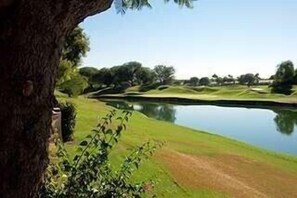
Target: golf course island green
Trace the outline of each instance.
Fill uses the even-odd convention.
[[[294,187],[297,182],[297,157],[289,155],[275,153],[227,138],[209,133],[180,126],[167,122],[149,118],[138,112],[133,112],[133,116],[127,125],[127,130],[123,134],[116,149],[112,151],[112,166],[117,167],[131,148],[149,140],[161,140],[166,142],[165,146],[159,149],[151,159],[144,161],[139,170],[135,170],[133,181],[153,180],[155,184],[149,186],[146,195],[151,198],[154,194],[158,197],[297,197],[297,188]],[[286,104],[293,104],[296,100],[296,91],[290,96],[271,94],[264,88],[254,90],[241,86],[230,88],[216,88],[212,87],[206,88],[170,87],[160,90],[152,90],[145,93],[138,92],[136,87],[132,88],[121,94],[107,95],[103,97],[141,97],[159,99],[164,98],[177,98],[209,101],[218,99],[231,100],[280,102]],[[99,117],[104,115],[113,108],[100,101],[84,97],[68,98],[58,94],[59,101],[67,100],[74,103],[77,109],[77,123],[74,135],[74,141],[66,144],[70,152],[74,151],[74,147],[86,136],[87,136],[96,125]]]

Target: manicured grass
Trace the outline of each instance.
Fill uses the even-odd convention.
[[[127,89],[126,94],[131,95],[132,93],[136,95],[142,94],[142,96],[153,97],[160,97],[158,98],[167,97],[177,97],[193,99],[214,100],[225,100],[223,99],[232,100],[268,100],[286,102],[297,102],[297,86],[293,87],[293,93],[288,96],[281,94],[271,94],[269,86],[259,86],[249,87],[241,85],[229,85],[231,86],[209,87],[201,87],[179,86],[163,86],[160,90],[159,88],[155,89],[145,92],[139,92],[139,86],[133,87]]]
[[[227,186],[223,187],[216,185],[216,179],[211,184],[202,178],[213,175],[215,179],[218,176],[226,180],[225,184],[232,183],[236,184],[239,179],[238,185],[245,190],[244,186],[249,185],[258,184],[253,188],[266,184],[259,189],[254,189],[266,193],[279,193],[271,191],[278,185],[281,193],[287,195],[291,193],[297,193],[296,191],[292,192],[287,187],[297,181],[297,157],[279,154],[260,149],[243,143],[207,133],[148,118],[140,113],[134,112],[132,117],[128,125],[128,129],[122,136],[120,143],[112,153],[112,164],[116,168],[130,148],[152,139],[163,140],[167,142],[165,146],[157,152],[155,156],[150,160],[144,162],[140,169],[136,171],[133,180],[140,181],[151,179],[157,182],[154,189],[154,193],[159,197],[215,197],[240,196],[241,189],[236,190],[235,186]],[[97,123],[99,116],[103,116],[112,108],[99,101],[81,97],[74,99],[67,99],[71,101],[76,105],[78,113],[77,118],[77,123],[74,142],[67,144],[67,147],[72,153],[76,144],[86,136]],[[215,168],[204,170],[201,164],[208,163],[209,160]],[[226,167],[232,169],[235,175],[229,173]],[[215,167],[220,164],[225,164],[223,171],[221,167]],[[251,193],[258,193],[258,191],[251,191],[248,187],[246,190]],[[231,176],[225,177],[231,174],[237,180],[230,180]],[[65,101],[66,98],[60,95],[58,98]],[[199,168],[200,171],[198,175],[194,175]],[[276,179],[269,183],[274,175]],[[187,167],[181,166],[188,163]],[[245,171],[250,174],[245,176]],[[282,182],[288,180],[288,184]],[[208,89],[203,92],[210,92]]]

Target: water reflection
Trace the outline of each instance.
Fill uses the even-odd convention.
[[[297,126],[297,113],[296,111],[286,110],[273,110],[276,114],[274,121],[276,125],[276,130],[282,133],[283,134],[287,135],[291,135],[294,131],[294,127]]]
[[[119,109],[131,110],[135,110],[140,112],[147,116],[155,119],[160,120],[166,121],[174,123],[176,120],[176,110],[175,105],[170,104],[166,103],[155,103],[137,102],[115,101],[108,101],[107,104],[108,105],[115,107]],[[274,121],[276,130],[282,134],[287,135],[291,135],[294,131],[295,127],[297,127],[297,111],[282,109],[277,110],[275,109],[271,109],[275,114],[275,116],[273,120]]]
[[[278,108],[275,107],[270,109],[266,108],[225,107],[210,105],[185,105],[151,102],[130,102],[121,100],[119,101],[107,101],[107,104],[120,109],[133,110],[139,111],[149,117],[165,121],[176,123],[176,124],[196,129],[208,131],[212,133],[238,140],[254,145],[274,151],[297,155],[297,110],[292,109]]]
[[[145,103],[130,103],[123,101],[110,101],[105,104],[115,107],[119,109],[131,110],[135,110],[140,112],[149,117],[159,120],[161,120],[174,123],[176,120],[176,111],[174,107],[174,105],[168,104]]]

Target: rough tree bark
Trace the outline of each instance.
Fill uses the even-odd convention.
[[[110,7],[112,0],[0,0],[0,112],[0,197],[36,197],[45,170],[48,162],[48,141],[51,118],[51,112],[56,73],[65,36],[80,22],[88,16],[96,14],[104,11]]]

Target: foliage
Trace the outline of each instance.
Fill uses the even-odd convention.
[[[113,74],[112,74],[110,69],[106,68],[103,68],[101,69],[92,76],[92,81],[93,79],[94,83],[101,84],[108,86],[110,86],[113,82],[113,78],[114,78]]]
[[[282,62],[279,66],[278,64],[277,69],[275,76],[274,75],[274,80],[278,82],[291,82],[294,77],[295,74],[294,67],[293,63],[290,61],[284,61],[286,62]]]
[[[131,61],[118,66],[114,66],[110,68],[103,68],[99,70],[95,68],[89,67],[85,67],[80,69],[79,73],[84,76],[88,79],[89,88],[91,87],[93,88],[87,90],[97,91],[99,86],[101,88],[109,87],[115,90],[123,90],[126,88],[137,85],[141,86],[143,90],[149,89],[149,85],[163,85],[172,83],[174,76],[175,70],[173,67],[169,67],[161,65],[156,66],[153,70],[147,67],[143,67],[141,63],[135,61]]]
[[[223,83],[223,78],[221,77],[219,77],[215,80],[218,85],[222,85]]]
[[[155,82],[156,75],[150,68],[146,67],[143,67],[139,68],[139,69],[136,74],[136,79],[138,84],[142,85],[146,85],[151,84]]]
[[[275,82],[275,80],[270,86],[272,87],[271,92],[273,93],[277,93],[281,94],[290,95],[292,92],[292,88],[293,88],[292,84],[288,83]]]
[[[291,91],[294,80],[295,72],[293,63],[290,61],[286,61],[277,66],[277,70],[275,76],[274,74],[274,79],[272,85],[271,85],[273,94],[274,93],[280,93],[288,95],[292,93],[292,91]]]
[[[208,86],[210,83],[210,79],[207,77],[202,77],[199,81],[199,85],[206,86]]]
[[[133,62],[124,63],[124,64],[117,66],[111,67],[110,69],[108,68],[103,68],[94,74],[92,78],[94,83],[110,86],[113,84],[115,87],[119,86],[123,86],[123,84],[129,84],[129,86],[131,86],[141,84],[148,84],[153,82],[154,80],[154,73],[148,68],[142,67],[142,64],[138,62],[133,61]]]
[[[148,142],[136,147],[133,152],[126,156],[121,166],[117,171],[113,171],[110,166],[109,155],[111,151],[118,142],[121,134],[126,128],[126,123],[131,115],[131,112],[123,111],[123,116],[117,118],[118,122],[116,127],[112,129],[111,125],[116,114],[115,109],[102,118],[94,131],[93,135],[89,135],[80,144],[76,154],[71,160],[67,152],[61,144],[58,144],[58,148],[57,155],[59,159],[58,163],[51,163],[47,171],[45,182],[43,187],[40,193],[42,197],[50,198],[57,197],[83,197],[140,197],[145,191],[146,182],[136,183],[130,182],[130,178],[134,170],[138,169],[143,159],[148,158],[158,147],[162,146],[163,142]]]
[[[58,69],[57,81],[57,85],[59,85],[77,75],[77,67],[80,65],[81,59],[89,50],[89,42],[87,37],[82,28],[78,27],[76,27],[66,38],[66,39],[62,53],[62,57],[61,57]]]
[[[61,92],[65,93],[70,97],[77,96],[82,93],[83,93],[84,89],[88,87],[88,83],[86,78],[81,76],[82,75],[77,74],[77,75],[71,78],[70,80],[66,81],[59,86]]]
[[[223,78],[218,76],[217,74],[213,74],[212,77],[211,81],[213,81],[217,83],[217,85],[222,85],[223,83]]]
[[[293,82],[296,86],[297,84],[297,70],[296,68],[294,78],[294,82]]]
[[[199,82],[199,79],[196,77],[191,77],[189,81],[190,85],[193,86],[197,86]]]
[[[151,6],[149,2],[149,0],[116,0],[114,1],[115,7],[118,13],[122,13],[123,14],[125,13],[127,9],[136,9],[140,10],[143,7],[147,7],[151,8]],[[194,0],[174,0],[174,3],[176,3],[181,6],[185,6],[189,8],[192,8],[193,6],[193,1],[196,1]],[[170,2],[170,0],[165,0],[165,2]]]
[[[59,85],[66,81],[70,80],[72,77],[76,75],[77,71],[75,67],[71,61],[62,59],[60,61],[58,70],[57,75],[57,85]]]
[[[92,83],[99,85],[105,86],[109,87],[110,85],[114,89],[129,87],[137,85],[141,85],[143,87],[158,83],[159,84],[167,84],[171,83],[174,77],[173,75],[175,71],[173,67],[160,66],[156,66],[154,70],[147,67],[143,67],[141,63],[133,61],[118,66],[114,66],[110,68],[103,68],[96,72],[91,74]]]
[[[174,80],[172,84],[176,86],[186,85],[187,84],[187,80]]]
[[[141,85],[139,89],[140,92],[146,92],[151,90],[156,89],[160,86],[160,83],[151,83],[153,84],[145,85]]]
[[[79,74],[88,78],[89,79],[91,79],[93,75],[94,76],[99,70],[97,68],[93,67],[83,67],[79,69]]]
[[[158,87],[157,90],[161,90],[159,91],[167,89],[170,87],[167,85],[162,85]]]
[[[138,62],[133,61],[135,62],[130,62],[123,64],[121,68],[123,68],[121,69],[125,71],[120,72],[125,75],[126,79],[127,80],[123,80],[127,82],[132,86],[136,84],[135,83],[137,80],[137,74],[142,66],[142,64]]]
[[[287,135],[291,135],[294,131],[294,127],[297,126],[297,115],[296,111],[281,109],[277,110],[274,110],[275,114],[276,112],[276,116],[274,119],[276,125],[277,131],[281,132],[283,134]]]
[[[157,81],[163,85],[168,84],[170,84],[174,78],[175,69],[171,66],[158,65],[153,68],[155,69],[153,69],[156,75]]]
[[[125,83],[129,83],[131,87],[132,86],[135,85],[136,79],[136,74],[138,71],[142,66],[142,64],[138,62],[127,62],[129,63],[124,63],[124,64],[119,66],[115,66],[111,68],[111,72],[113,76],[113,84],[114,84],[118,86],[122,84],[123,82]]]
[[[93,92],[98,90],[99,88],[100,90],[100,85],[96,83],[93,79],[94,75],[99,71],[97,68],[91,67],[81,67],[83,68],[79,68],[79,73],[80,75],[85,77],[86,78],[88,83],[88,87],[84,90],[84,93]]]
[[[64,142],[71,141],[73,137],[73,133],[75,128],[76,120],[76,109],[72,102],[67,102],[65,103],[59,103],[59,106],[61,110],[61,123],[62,137],[62,141]]]
[[[229,74],[230,75],[223,77],[222,82],[222,83],[227,84],[231,84],[229,83],[235,84],[235,80],[236,81],[234,77],[233,76]]]
[[[89,47],[89,41],[86,35],[81,27],[76,27],[66,38],[62,55],[62,59],[71,61],[72,62],[77,66],[79,65],[82,57],[86,55],[86,53],[90,50]]]
[[[212,77],[213,78],[215,79],[219,77],[217,74],[213,74]]]
[[[251,73],[249,73],[241,75],[238,79],[239,83],[243,85],[247,85],[249,87],[255,84],[257,84],[258,80],[259,80],[258,75],[258,74],[255,75]]]

